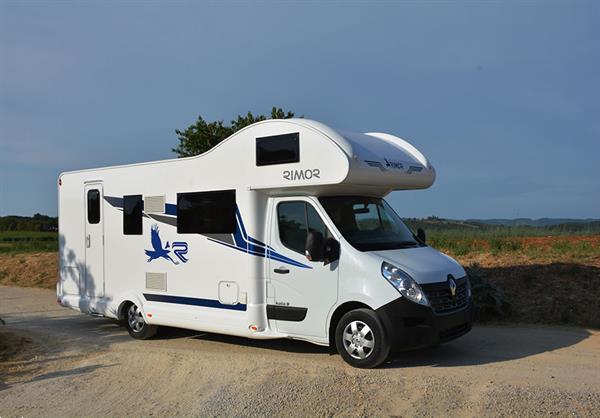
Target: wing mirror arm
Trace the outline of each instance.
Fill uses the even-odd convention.
[[[340,245],[338,241],[331,237],[325,241],[324,258],[324,266],[334,262],[338,260],[340,255]]]
[[[426,242],[426,235],[425,231],[421,228],[418,228],[417,231],[417,236],[416,234],[417,239],[423,243],[424,245]]]
[[[306,258],[310,261],[316,262],[323,261],[325,266],[339,259],[339,251],[340,249],[339,242],[333,238],[324,239],[323,234],[318,231],[310,231],[307,236],[305,247],[305,252]]]

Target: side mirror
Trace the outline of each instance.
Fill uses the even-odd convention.
[[[422,243],[426,243],[426,236],[425,232],[422,228],[418,228],[417,233],[417,237]]]
[[[310,231],[307,236],[305,246],[305,254],[307,259],[314,262],[323,261],[324,257],[324,253],[325,245],[324,238],[322,233],[317,231]]]

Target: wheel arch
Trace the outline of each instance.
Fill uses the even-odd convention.
[[[130,294],[122,298],[121,302],[118,305],[116,312],[118,320],[121,321],[125,319],[126,307],[131,303],[135,304],[144,312],[142,301],[136,295]]]
[[[334,354],[338,352],[337,351],[335,340],[335,330],[339,321],[346,313],[355,309],[359,309],[364,308],[372,310],[374,309],[372,307],[363,302],[355,301],[347,301],[336,307],[332,314],[329,322],[328,333],[329,347],[330,353]]]

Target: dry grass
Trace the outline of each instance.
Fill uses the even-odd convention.
[[[0,326],[0,391],[10,387],[13,382],[18,381],[24,377],[30,378],[37,375],[44,363],[39,361],[39,356],[45,353],[44,346],[34,340],[29,333],[19,330],[8,330],[4,326]]]
[[[531,323],[571,324],[596,328],[600,328],[600,236],[572,237],[534,237],[518,238],[522,250],[497,252],[489,251],[479,251],[455,256],[464,266],[479,265],[481,275],[485,281],[500,289],[512,306],[512,313],[506,320]]]
[[[32,340],[28,337],[0,328],[0,372],[2,369],[2,365],[9,361],[17,361],[29,356],[29,352],[33,345]]]
[[[55,289],[58,273],[58,257],[56,252],[45,253],[18,253],[0,254],[0,284],[4,285],[26,287],[38,287],[50,289]]]
[[[483,280],[499,288],[506,296],[512,307],[512,314],[507,320],[532,323],[570,324],[600,328],[600,235],[588,236],[528,237],[510,237],[510,243],[493,243],[489,240],[478,240],[465,255],[461,249],[437,247],[461,262],[465,267],[478,263]],[[0,284],[25,287],[55,288],[58,268],[57,253],[0,254]]]

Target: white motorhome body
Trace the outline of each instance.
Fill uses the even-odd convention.
[[[124,320],[133,337],[149,337],[158,324],[254,338],[295,338],[346,349],[344,359],[357,366],[370,367],[380,363],[390,349],[435,344],[463,334],[470,329],[470,295],[465,272],[457,262],[425,245],[423,239],[396,240],[408,230],[381,199],[394,190],[428,188],[435,180],[435,171],[427,159],[411,144],[393,135],[378,133],[359,134],[337,131],[318,122],[302,119],[262,121],[241,130],[200,156],[64,173],[59,177],[59,233],[60,272],[57,290],[59,303],[86,313]],[[345,343],[336,341],[336,326],[353,311],[357,315]],[[372,240],[379,235],[386,237],[382,244]],[[384,345],[374,350],[373,338]]]

